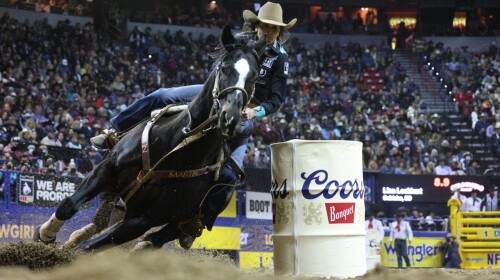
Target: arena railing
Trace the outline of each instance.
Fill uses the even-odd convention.
[[[456,236],[459,246],[459,251],[462,261],[462,268],[469,269],[500,268],[500,211],[484,212],[461,212],[460,208],[462,204],[457,198],[451,198],[448,203],[450,210],[450,224],[451,234]]]

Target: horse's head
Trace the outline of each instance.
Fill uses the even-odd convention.
[[[224,49],[224,53],[221,57],[216,69],[216,78],[214,92],[214,102],[218,102],[220,106],[220,113],[218,123],[218,127],[224,136],[232,136],[238,123],[241,121],[242,112],[252,97],[259,71],[259,58],[262,54],[265,48],[266,42],[266,38],[255,41],[244,36],[238,36],[235,38],[231,32],[230,28],[226,26],[223,31],[221,38],[221,44]]]

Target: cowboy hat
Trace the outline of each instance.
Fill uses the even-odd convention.
[[[268,2],[259,9],[258,16],[249,10],[243,10],[243,17],[244,21],[254,24],[262,22],[269,24],[283,27],[284,30],[287,30],[293,26],[294,26],[297,21],[296,17],[287,24],[283,23],[283,12],[280,4],[275,3],[271,2]]]

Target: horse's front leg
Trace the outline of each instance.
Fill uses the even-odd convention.
[[[125,219],[117,223],[103,231],[98,235],[91,239],[85,241],[81,243],[79,247],[83,250],[88,251],[94,250],[104,246],[112,244],[115,245],[119,245],[139,237],[145,233],[148,230],[154,226],[154,225],[149,218],[142,216],[136,217],[125,217]]]
[[[45,243],[54,242],[59,231],[65,221],[70,219],[78,211],[82,204],[86,203],[101,192],[105,186],[114,186],[114,176],[109,176],[109,174],[113,174],[114,166],[114,162],[110,159],[106,159],[93,169],[82,182],[76,192],[71,196],[67,197],[61,201],[57,208],[55,213],[43,224],[37,228],[34,237],[35,241],[41,241]]]
[[[118,200],[118,196],[114,194],[110,193],[102,193],[100,196],[100,203],[95,215],[94,216],[91,223],[73,232],[63,246],[65,248],[72,248],[76,246],[85,240],[89,239],[94,235],[100,232],[107,227],[110,223],[110,218]],[[116,221],[110,224],[112,225],[118,221]],[[120,219],[123,219],[123,214]]]

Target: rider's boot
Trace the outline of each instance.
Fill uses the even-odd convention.
[[[118,141],[117,132],[113,129],[104,129],[101,134],[91,138],[90,140],[93,146],[99,149],[111,149]]]

